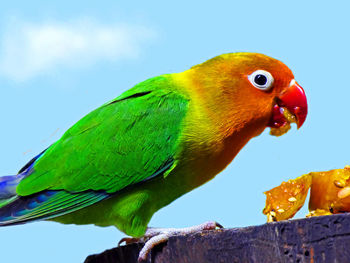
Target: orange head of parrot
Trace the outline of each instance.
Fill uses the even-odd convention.
[[[208,108],[221,118],[218,122],[221,126],[225,126],[223,130],[242,130],[243,126],[250,127],[248,130],[256,130],[255,136],[259,134],[265,127],[271,127],[271,134],[279,136],[286,132],[290,127],[290,122],[296,122],[298,129],[302,126],[306,118],[308,109],[306,96],[304,90],[295,80],[291,71],[286,65],[279,61],[268,56],[256,53],[230,53],[218,56],[192,68],[196,73],[195,81],[197,87],[201,87],[198,92],[201,94],[202,100],[209,104]],[[225,122],[221,119],[225,116]]]

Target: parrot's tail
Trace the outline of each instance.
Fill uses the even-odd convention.
[[[30,174],[33,170],[33,166],[36,160],[42,156],[43,154],[47,149],[43,151],[28,162],[25,166],[21,168],[17,175],[10,176],[6,176],[0,177],[0,208],[3,207],[9,203],[11,203],[17,196],[16,189],[20,181],[26,176]]]
[[[26,164],[18,173],[17,175],[0,177],[0,226],[14,225],[21,224],[32,221],[49,219],[63,215],[83,208],[113,196],[103,191],[95,191],[91,190],[77,193],[72,193],[62,190],[46,190],[26,196],[20,196],[16,194],[16,189],[21,180],[27,176],[30,176],[34,170],[34,165],[35,163],[45,151],[43,151]]]
[[[9,203],[12,199],[16,197],[16,188],[20,181],[24,178],[25,174],[16,174],[18,175],[0,177],[0,208]]]

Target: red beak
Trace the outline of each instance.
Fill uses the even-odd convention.
[[[277,103],[274,105],[272,117],[268,125],[269,127],[278,128],[285,125],[287,122],[283,114],[283,108],[285,108],[296,117],[297,128],[300,128],[305,121],[307,115],[308,109],[306,96],[304,91],[302,87],[297,84],[297,82],[293,81],[292,85],[277,99]]]

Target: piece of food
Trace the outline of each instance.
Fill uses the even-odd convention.
[[[278,127],[274,127],[270,129],[270,135],[277,136],[281,136],[286,133],[291,129],[291,123],[297,123],[296,117],[285,107],[281,107],[277,110],[279,110],[281,115],[283,115],[284,122]]]
[[[274,188],[270,190],[265,192],[266,198],[266,205],[263,212],[268,218],[268,222],[284,220],[293,217],[296,213],[303,205],[307,196],[307,194],[311,184],[312,178],[309,173],[293,180],[292,179],[282,183],[281,185]]]
[[[350,212],[350,166],[345,166],[345,169],[337,169],[325,172],[312,172],[297,178],[284,182],[280,185],[270,190],[265,192],[266,198],[266,205],[263,212],[267,217],[267,222],[285,220],[293,217],[298,210],[302,207],[306,199],[309,188],[311,188],[309,206],[309,213],[307,217],[313,216],[328,215],[337,213]]]
[[[310,197],[309,208],[310,212],[309,216],[331,214],[346,212],[350,212],[350,167],[347,166],[343,169],[337,169],[326,172],[319,172],[311,173],[312,177],[312,184],[311,188]]]

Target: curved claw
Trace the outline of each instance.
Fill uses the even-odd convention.
[[[126,238],[122,238],[118,243],[118,248],[124,241],[126,245],[133,243],[136,243],[140,241],[140,238],[132,238],[124,237]]]
[[[215,223],[217,228],[222,229],[224,228],[220,223],[216,222]]]
[[[197,227],[197,231],[204,230],[214,230],[218,228],[220,229],[225,228],[222,225],[215,221],[209,221],[207,222],[202,224],[198,226]]]

